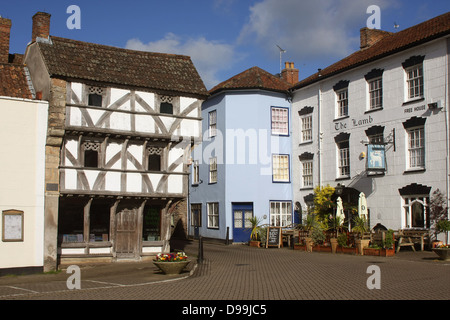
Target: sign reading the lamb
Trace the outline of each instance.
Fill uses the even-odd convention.
[[[385,171],[386,169],[385,152],[385,146],[383,145],[377,145],[370,144],[368,145],[367,160],[367,170],[370,171]]]

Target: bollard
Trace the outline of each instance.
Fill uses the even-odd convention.
[[[197,262],[200,264],[202,264],[203,260],[203,240],[201,236],[200,235],[199,240],[198,254],[198,258]]]
[[[229,227],[227,227],[226,238],[226,245],[229,245]]]

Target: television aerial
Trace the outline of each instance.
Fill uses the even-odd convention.
[[[282,49],[279,45],[275,45],[279,48],[280,52],[280,73],[281,75],[282,67],[282,54],[287,52],[285,51],[287,50]]]

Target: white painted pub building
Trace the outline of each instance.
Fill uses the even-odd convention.
[[[448,120],[450,70],[449,65],[450,41],[450,12],[410,28],[394,33],[365,28],[361,29],[361,49],[338,62],[297,83],[293,88],[292,114],[294,130],[293,140],[294,201],[300,203],[304,213],[312,199],[313,186],[344,186],[343,202],[349,205],[357,205],[360,192],[366,194],[371,228],[379,223],[387,228],[398,229],[411,228],[430,229],[429,203],[433,193],[439,189],[444,196],[449,199],[449,133]],[[349,210],[345,210],[347,219],[351,218]]]

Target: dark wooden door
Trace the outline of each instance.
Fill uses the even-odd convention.
[[[115,249],[117,258],[138,258],[138,209],[124,209],[116,214],[116,232]]]

